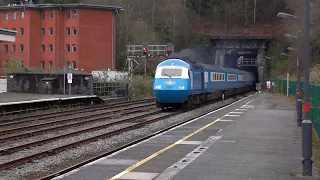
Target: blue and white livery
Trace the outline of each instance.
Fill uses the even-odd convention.
[[[181,106],[185,108],[206,103],[207,102],[221,97],[222,95],[227,96],[244,92],[253,89],[255,84],[256,79],[253,73],[248,72],[235,69],[227,68],[189,61],[178,59],[168,59],[158,64],[156,69],[154,85],[154,93],[157,100],[157,105],[163,109],[166,107],[172,107]]]

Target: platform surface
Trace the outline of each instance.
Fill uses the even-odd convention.
[[[261,93],[252,96],[221,109],[201,118],[167,132],[122,151],[101,159],[70,172],[54,179],[73,180],[101,180],[112,179],[131,180],[135,179],[146,180],[166,180],[170,179],[175,180],[272,180],[278,179],[283,180],[316,179],[317,169],[313,169],[314,177],[298,177],[302,170],[301,157],[301,128],[296,126],[295,106],[294,102],[290,102],[282,98],[276,97],[270,94]]]
[[[80,96],[90,96],[88,95],[61,95],[57,94],[53,95],[49,94],[43,94],[25,93],[7,92],[3,92],[5,93],[0,93],[0,102],[1,104],[6,103],[15,103],[23,101],[31,101],[48,99],[61,98],[82,97]]]

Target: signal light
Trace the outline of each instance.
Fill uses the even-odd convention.
[[[148,47],[147,43],[144,42],[142,45],[143,49],[143,55],[147,55],[147,47]]]

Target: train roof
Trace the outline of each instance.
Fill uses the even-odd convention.
[[[231,72],[245,74],[252,74],[252,73],[245,71],[224,67],[211,65],[198,62],[191,61],[182,59],[174,58],[170,58],[158,64],[158,67],[174,65],[180,66],[192,69],[201,69],[205,70],[207,69],[214,70],[220,72]]]

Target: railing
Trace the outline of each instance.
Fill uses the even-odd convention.
[[[312,121],[318,136],[320,136],[320,85],[312,84],[310,86],[310,98],[311,108],[310,117]],[[276,83],[276,87],[275,89],[277,93],[287,94],[287,82],[288,81],[284,80],[277,79],[275,85]],[[290,96],[296,96],[296,89],[297,85],[296,81],[289,81],[289,92]],[[302,97],[304,93],[303,85],[303,82],[300,83],[300,88],[302,92]]]
[[[98,96],[109,97],[127,97],[128,95],[128,84],[121,82],[96,82],[94,83],[93,84],[94,94]]]

